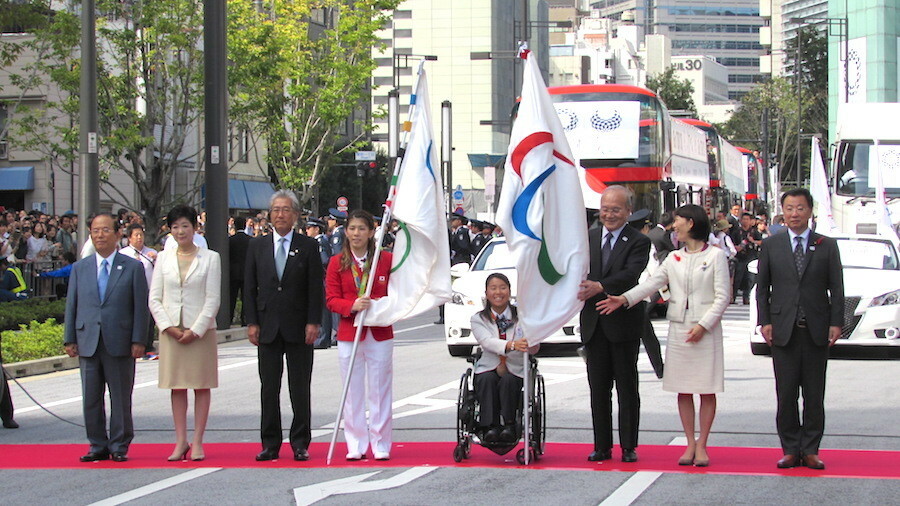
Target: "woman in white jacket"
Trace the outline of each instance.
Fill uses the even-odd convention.
[[[171,390],[171,401],[176,437],[176,448],[168,460],[175,461],[186,459],[189,452],[191,460],[198,461],[205,459],[202,443],[211,402],[211,389],[218,386],[217,365],[216,317],[220,303],[221,263],[218,252],[199,247],[192,242],[198,224],[196,211],[190,207],[181,205],[173,208],[168,214],[167,221],[178,246],[159,252],[154,269],[149,296],[150,311],[160,331],[159,340],[160,361],[158,387]],[[194,435],[192,446],[187,443],[187,426],[188,389],[194,389]]]
[[[510,282],[504,274],[494,273],[486,278],[485,308],[470,318],[472,333],[482,350],[482,354],[475,366],[473,382],[480,407],[480,429],[483,441],[490,443],[513,443],[518,440],[515,415],[521,401],[525,367],[525,351],[536,354],[540,345],[529,346],[518,324],[516,308],[510,305]]]
[[[674,229],[683,247],[669,254],[657,270],[650,278],[620,296],[611,296],[596,305],[602,314],[608,314],[624,305],[631,306],[668,283],[670,295],[667,313],[669,324],[665,359],[666,365],[662,384],[665,391],[678,393],[679,412],[688,444],[678,463],[682,465],[709,466],[707,444],[716,409],[716,393],[724,392],[724,358],[721,319],[731,297],[726,253],[719,248],[709,246],[707,242],[710,232],[710,222],[702,207],[690,204],[677,208]],[[700,395],[700,434],[696,439],[695,425],[694,394]]]

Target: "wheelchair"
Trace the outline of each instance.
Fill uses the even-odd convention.
[[[492,442],[483,440],[484,435],[479,425],[480,409],[473,382],[473,367],[469,367],[461,377],[457,405],[457,443],[453,451],[454,461],[458,463],[470,457],[473,442],[500,455],[504,455],[518,446],[523,434],[524,422],[522,405],[517,409],[516,436],[515,442],[500,441]],[[524,386],[531,389],[528,401],[530,405],[529,432],[529,461],[537,461],[544,452],[546,437],[546,404],[544,379],[537,369],[537,359],[529,355],[529,369],[530,385]],[[525,447],[517,451],[516,460],[521,465],[525,465]],[[480,356],[480,349],[475,355],[466,359],[474,366]]]

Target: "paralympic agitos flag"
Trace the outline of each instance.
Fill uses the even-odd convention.
[[[426,73],[420,68],[415,94],[411,98],[414,108],[411,122],[410,137],[396,182],[396,196],[392,205],[393,216],[400,224],[393,251],[393,261],[387,296],[374,301],[365,315],[364,325],[369,326],[386,326],[429,310],[449,300],[452,294],[451,286],[448,238],[440,173],[436,165]]]
[[[520,105],[511,135],[497,217],[515,260],[518,278],[516,292],[518,312],[525,336],[531,344],[542,341],[559,329],[582,309],[584,303],[577,299],[578,286],[586,277],[589,265],[586,216],[578,174],[562,127],[533,55],[527,52]]]

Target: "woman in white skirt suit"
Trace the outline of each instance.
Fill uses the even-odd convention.
[[[721,319],[731,298],[727,257],[722,249],[708,246],[707,241],[711,228],[709,219],[701,206],[689,204],[676,209],[673,227],[683,247],[667,256],[656,272],[647,280],[620,296],[611,296],[596,305],[602,314],[608,314],[624,305],[631,306],[662,287],[668,285],[670,294],[667,313],[669,324],[665,360],[666,365],[663,381],[663,390],[678,393],[679,412],[688,444],[678,463],[682,465],[709,466],[707,443],[716,410],[716,394],[724,391],[724,358]],[[695,425],[694,394],[700,394],[700,435],[695,439]]]

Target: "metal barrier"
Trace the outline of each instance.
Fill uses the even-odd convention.
[[[29,297],[56,298],[60,295],[64,295],[64,292],[59,292],[57,286],[67,286],[68,278],[60,278],[40,277],[41,273],[55,270],[63,266],[63,262],[59,260],[52,260],[27,263],[19,263],[15,265],[21,269],[27,288]]]

